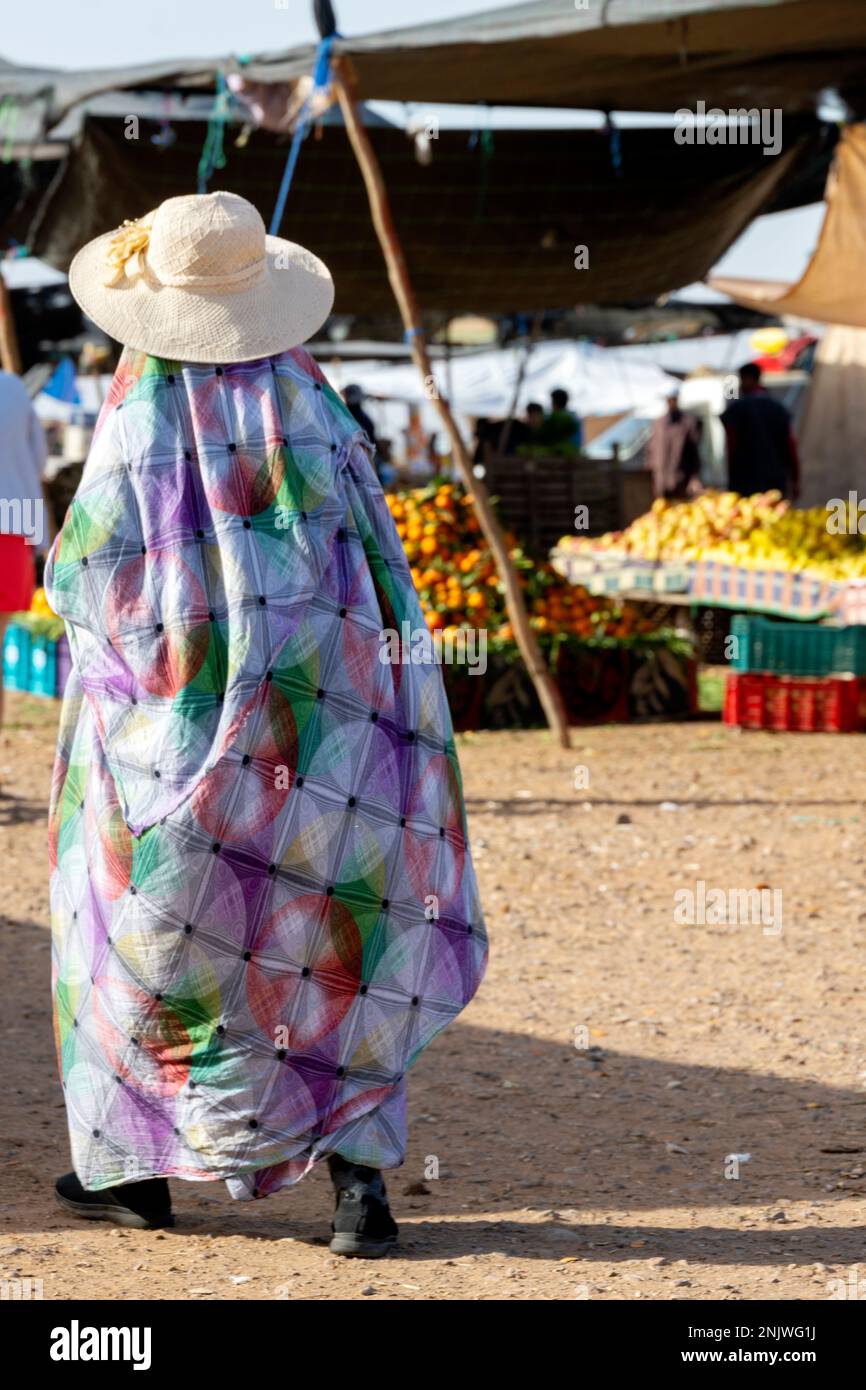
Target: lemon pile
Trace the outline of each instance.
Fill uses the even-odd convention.
[[[857,517],[851,518],[848,530],[835,535],[828,526],[828,508],[795,509],[775,490],[749,496],[709,490],[689,501],[671,502],[658,498],[647,512],[624,530],[593,538],[564,537],[559,547],[573,551],[606,551],[611,555],[677,563],[716,560],[750,569],[808,572],[835,581],[866,577],[866,538],[857,533]]]
[[[834,534],[827,530],[828,512],[824,506],[801,510],[787,509],[765,526],[756,530],[744,538],[729,537],[706,551],[703,558],[721,560],[751,569],[765,569],[812,573],[829,580],[840,581],[866,577],[866,540],[857,533]]]

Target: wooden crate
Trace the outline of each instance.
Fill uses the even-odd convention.
[[[564,534],[575,534],[575,508],[580,505],[588,507],[588,526],[581,534],[600,534],[620,527],[619,470],[614,463],[556,457],[533,459],[492,454],[485,461],[485,485],[496,500],[499,514],[505,526],[519,537],[533,555],[543,559]]]

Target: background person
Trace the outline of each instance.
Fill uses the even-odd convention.
[[[551,409],[543,421],[540,433],[541,441],[546,444],[555,445],[570,445],[576,450],[580,450],[583,442],[582,424],[578,416],[568,409],[569,393],[560,387],[551,392]]]
[[[684,499],[693,492],[700,479],[701,462],[699,448],[702,427],[700,421],[680,409],[678,392],[672,392],[668,398],[666,413],[655,421],[647,448],[646,463],[652,473],[654,496],[670,499]]]
[[[721,415],[726,437],[729,490],[745,495],[776,489],[784,495],[796,500],[800,494],[800,469],[798,453],[790,415],[786,408],[767,393],[761,385],[761,369],[755,362],[743,364],[739,371],[740,395]]]
[[[363,408],[364,393],[361,387],[355,383],[346,386],[342,393],[344,401],[353,417],[364,430],[376,450],[377,446],[375,427],[371,418]]]

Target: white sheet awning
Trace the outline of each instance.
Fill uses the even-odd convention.
[[[0,257],[0,271],[9,290],[33,290],[67,283],[67,276],[36,257],[26,256],[24,257]]]
[[[531,349],[517,400],[517,413],[522,413],[530,401],[538,401],[548,409],[550,392],[559,386],[569,392],[569,407],[581,417],[623,414],[664,398],[677,383],[655,363],[633,359],[628,350],[598,348],[593,344],[562,341],[538,344]],[[389,365],[367,360],[342,363],[338,370],[326,364],[326,370],[340,388],[351,382],[358,383],[369,397],[401,400],[421,407],[423,423],[432,431],[442,427],[431,401],[431,390],[437,389],[461,416],[502,417],[510,410],[525,351],[521,346],[456,358],[449,367],[441,361],[434,363],[434,381],[425,386],[413,364]]]

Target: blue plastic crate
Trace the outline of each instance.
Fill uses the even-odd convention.
[[[28,629],[12,621],[6,629],[3,650],[3,679],[6,690],[25,691],[29,690],[31,634]]]
[[[40,635],[33,635],[31,639],[29,679],[28,689],[30,693],[54,698],[57,688],[57,640]]]
[[[6,631],[2,653],[4,686],[8,689],[49,698],[62,697],[69,674],[70,666],[70,655],[66,634],[56,638],[32,631],[28,626],[12,621]]]

